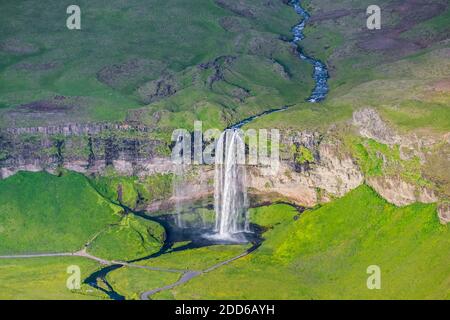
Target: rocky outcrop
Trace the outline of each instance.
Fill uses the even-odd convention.
[[[49,136],[54,135],[62,135],[67,136],[72,135],[99,134],[103,132],[116,131],[129,131],[150,132],[151,128],[141,125],[135,125],[127,123],[87,123],[83,124],[75,123],[69,123],[69,124],[53,126],[25,127],[0,129],[0,134],[8,134],[17,136],[24,134],[41,134]]]
[[[327,202],[335,197],[341,197],[351,190],[361,185],[364,180],[362,173],[352,159],[348,156],[342,157],[338,151],[338,147],[330,143],[322,143],[317,148],[316,159],[311,163],[301,165],[291,160],[286,160],[282,161],[278,170],[273,171],[269,168],[253,168],[250,172],[249,186],[257,193],[262,194],[272,194],[273,197],[291,201],[299,205],[308,206],[312,206],[322,202]]]
[[[148,104],[152,103],[173,95],[179,90],[179,85],[173,75],[165,75],[160,78],[156,80],[150,81],[146,83],[139,87],[137,91],[140,98],[143,103]]]
[[[448,203],[443,203],[438,206],[438,216],[442,224],[446,224],[450,222],[450,204]]]
[[[416,202],[427,203],[434,203],[438,201],[438,199],[434,191],[424,187],[419,187],[404,181],[398,177],[369,177],[366,182],[370,186],[386,200],[398,206],[405,206]]]
[[[364,180],[362,173],[352,159],[348,156],[343,156],[339,150],[339,145],[333,141],[324,142],[323,137],[317,132],[289,132],[282,136],[282,143],[285,147],[282,151],[279,166],[261,165],[247,166],[247,179],[249,192],[252,196],[253,203],[277,200],[290,202],[298,205],[310,207],[344,195],[351,190],[361,185]],[[186,199],[190,201],[214,194],[214,166],[196,166],[186,169],[185,176],[195,178],[184,182],[181,195],[175,195],[167,201],[161,201],[155,204],[151,204],[147,209],[167,207],[171,201]],[[304,147],[312,156],[307,159],[300,159],[297,150]]]
[[[169,146],[152,137],[152,130],[148,127],[135,125],[131,122],[111,124],[69,124],[61,126],[26,128],[11,128],[0,131],[0,177],[5,178],[20,170],[35,171],[45,170],[53,172],[62,167],[71,170],[88,174],[101,174],[108,168],[112,168],[120,175],[144,177],[158,173],[179,173],[168,156]],[[347,151],[342,140],[331,133],[324,134],[308,131],[295,132],[287,130],[281,134],[280,147],[280,162],[277,168],[261,165],[248,166],[247,177],[249,191],[255,201],[276,200],[288,201],[303,206],[312,206],[340,197],[364,183],[369,185],[388,201],[398,206],[403,206],[416,202],[429,203],[442,201],[441,195],[434,189],[404,179],[403,175],[364,175],[352,153]],[[422,162],[426,161],[425,147],[433,146],[433,141],[409,136],[405,137],[397,134],[384,122],[375,110],[367,108],[356,112],[353,117],[353,123],[362,137],[373,139],[381,143],[410,148],[411,152],[402,151],[401,157],[410,158],[418,155]],[[213,166],[193,166],[184,169],[186,178],[179,187],[182,192],[174,192],[172,198],[149,205],[148,209],[163,208],[180,200],[192,201],[213,195],[214,170]],[[447,207],[441,205],[439,214],[441,221],[446,222],[449,216]],[[386,160],[383,155],[377,155],[378,159]]]
[[[371,108],[366,108],[353,112],[353,123],[359,130],[360,135],[367,138],[373,139],[381,143],[391,145],[399,143],[401,139],[381,118],[375,110]]]
[[[150,173],[168,170],[166,161],[161,162],[159,155],[160,149],[166,147],[162,142],[152,138],[150,128],[136,125],[119,124],[71,124],[60,126],[25,128],[10,128],[0,131],[0,177],[5,178],[21,170],[32,171],[38,171],[45,170],[54,173],[59,167],[83,173],[101,173],[108,166],[113,167],[119,174],[130,175],[145,172]]]
[[[399,145],[402,150],[407,151],[413,151],[409,153],[422,157],[422,149],[433,145],[440,142],[445,142],[449,143],[450,139],[450,134],[445,134],[437,139],[431,135],[418,137],[416,133],[413,132],[405,135],[400,135],[380,117],[379,113],[374,108],[364,108],[354,112],[352,124],[358,129],[358,133],[363,137],[374,140],[380,143],[390,145],[388,146]]]
[[[415,132],[400,135],[385,122],[382,119],[376,110],[372,108],[364,108],[353,113],[353,125],[357,128],[358,132],[362,137],[374,140],[379,143],[388,145],[391,150],[398,147],[400,159],[386,159],[384,154],[378,155],[383,159],[382,166],[387,167],[387,161],[397,162],[396,171],[395,173],[384,174],[380,176],[370,176],[366,177],[366,183],[376,190],[380,195],[388,201],[398,206],[402,206],[411,204],[415,202],[430,203],[437,202],[441,197],[446,198],[446,191],[441,189],[439,195],[439,185],[445,186],[448,183],[443,173],[436,177],[433,159],[439,159],[444,165],[448,165],[448,155],[445,161],[445,157],[450,141],[448,133],[440,136],[434,135],[423,135],[419,137]],[[422,182],[411,180],[404,177],[412,174],[403,167],[407,167],[415,159],[419,159],[421,167],[415,169],[414,176]],[[427,180],[428,187],[423,186],[424,180]]]

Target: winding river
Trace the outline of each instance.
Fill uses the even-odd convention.
[[[198,230],[192,229],[187,229],[179,230],[175,223],[171,223],[172,217],[168,215],[154,217],[148,215],[144,212],[133,212],[140,217],[160,223],[166,229],[166,239],[163,245],[159,251],[151,255],[130,261],[109,265],[95,272],[85,279],[85,283],[107,294],[111,299],[120,300],[125,299],[125,297],[116,292],[112,286],[107,281],[106,276],[111,272],[126,265],[137,267],[134,263],[155,258],[167,253],[220,244],[224,244],[224,241],[216,241],[202,237]],[[315,85],[310,95],[306,100],[312,103],[316,103],[325,99],[329,91],[328,82],[328,71],[326,65],[319,60],[305,54],[299,43],[304,39],[303,31],[307,22],[310,18],[309,14],[301,5],[301,0],[291,0],[289,4],[301,18],[300,22],[292,28],[293,39],[290,43],[295,47],[299,58],[309,63],[313,66],[313,72],[312,76],[315,82]],[[141,294],[141,299],[149,299],[151,295],[165,290],[169,290],[188,281],[197,276],[214,270],[220,267],[245,256],[251,253],[258,248],[263,240],[261,236],[262,230],[254,225],[252,227],[254,236],[248,239],[253,244],[250,248],[237,256],[221,262],[201,271],[193,270],[182,271],[161,269],[161,271],[174,272],[180,272],[180,278],[175,282],[164,287],[152,289]],[[273,113],[284,111],[290,107],[285,105],[284,107],[265,111],[260,114],[242,120],[235,124],[226,129],[238,129],[260,117]],[[183,241],[190,241],[187,245],[182,246],[172,249],[174,244]],[[132,212],[131,209],[119,204],[117,204],[122,206],[126,212]],[[99,285],[98,280],[103,282],[103,286]]]
[[[2,259],[18,258],[64,256],[80,256],[98,261],[106,266],[93,273],[84,280],[86,284],[107,294],[111,299],[122,300],[126,298],[120,294],[108,283],[106,276],[111,272],[125,266],[167,272],[175,272],[180,274],[179,280],[164,287],[152,289],[141,294],[141,299],[148,299],[151,295],[165,290],[169,290],[200,275],[214,270],[252,253],[260,246],[263,240],[261,236],[263,230],[255,225],[251,225],[251,232],[247,237],[248,241],[253,246],[236,256],[212,265],[204,270],[178,270],[144,266],[135,263],[142,261],[156,258],[167,253],[227,243],[219,240],[206,239],[200,235],[206,230],[191,228],[181,230],[174,224],[172,215],[150,216],[143,212],[136,212],[119,203],[113,203],[121,206],[126,213],[132,213],[141,217],[161,224],[166,231],[166,238],[159,251],[148,256],[124,262],[118,261],[107,261],[91,255],[86,252],[88,245],[77,253],[63,253],[49,254],[6,256],[0,257]],[[299,44],[304,37],[303,31],[307,22],[310,18],[309,14],[301,5],[301,0],[291,0],[289,4],[301,18],[300,22],[292,28],[293,39],[290,43],[296,47],[299,58],[313,65],[313,77],[315,85],[307,101],[314,103],[319,102],[325,99],[329,91],[328,82],[328,71],[326,65],[319,60],[305,54]],[[229,127],[228,129],[238,129],[258,118],[272,113],[286,110],[289,106],[276,109],[268,110],[262,113],[245,119]],[[187,242],[188,244],[174,248],[174,243]],[[103,282],[102,286],[99,281]]]
[[[296,49],[299,58],[307,62],[313,66],[313,71],[312,76],[315,84],[310,96],[305,100],[312,103],[316,103],[324,100],[329,92],[328,80],[329,76],[328,70],[326,64],[315,58],[305,54],[304,51],[300,45],[300,43],[305,37],[303,33],[306,24],[311,16],[301,5],[301,0],[291,0],[289,4],[302,19],[292,29],[293,38],[290,42]],[[228,127],[227,129],[240,129],[245,125],[257,119],[266,115],[287,110],[291,106],[284,106],[284,107],[267,110],[261,113],[244,119]]]
[[[303,33],[306,24],[310,18],[310,14],[301,6],[301,0],[291,0],[290,3],[294,8],[295,12],[301,17],[301,21],[293,27],[292,32],[295,38],[290,42],[297,47],[297,51],[300,59],[305,60],[313,66],[313,78],[315,82],[315,86],[310,96],[307,101],[314,103],[319,102],[325,99],[329,91],[328,80],[329,77],[328,70],[325,64],[319,60],[309,56],[305,54],[299,44],[305,37]]]

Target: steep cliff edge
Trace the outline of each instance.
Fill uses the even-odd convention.
[[[149,127],[120,123],[113,124],[105,123],[98,124],[71,124],[60,126],[25,128],[11,128],[0,130],[0,158],[1,178],[5,178],[20,170],[31,171],[38,171],[45,170],[54,173],[59,167],[83,173],[102,173],[108,165],[113,167],[122,175],[133,175],[143,171],[151,172],[156,171],[162,171],[159,156],[168,154],[167,146],[156,138]]]
[[[398,206],[402,206],[417,202],[429,203],[440,202],[439,216],[444,223],[448,222],[448,177],[434,173],[437,164],[448,161],[449,134],[438,137],[421,137],[397,134],[373,109],[365,108],[355,112],[351,121],[345,130],[333,128],[324,133],[309,131],[282,131],[280,145],[280,167],[276,170],[262,166],[250,166],[248,172],[249,189],[255,201],[287,201],[310,207],[342,196],[364,183],[369,185],[388,201]],[[136,181],[142,181],[157,174],[168,175],[174,173],[174,167],[170,159],[170,144],[159,139],[148,127],[123,124],[68,125],[64,126],[29,128],[11,128],[0,131],[0,167],[1,177],[5,178],[21,170],[57,172],[62,168],[97,176],[106,175],[113,170],[115,177],[135,177]],[[185,182],[184,199],[193,200],[213,194],[214,169],[210,166],[194,166],[186,170],[189,177]],[[157,209],[174,201],[174,195],[156,198],[150,197],[148,201],[140,201],[139,205],[152,209]],[[136,198],[142,198],[140,193],[136,191]],[[137,205],[139,199],[132,202]]]

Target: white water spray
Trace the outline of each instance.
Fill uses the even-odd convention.
[[[179,228],[184,228],[185,226],[182,215],[183,213],[183,201],[187,198],[185,188],[186,188],[184,179],[185,177],[185,164],[180,164],[175,166],[175,168],[172,183],[172,191],[173,197],[175,201],[175,209],[176,213],[175,220],[176,223]]]
[[[215,230],[218,238],[227,239],[235,239],[235,234],[249,231],[248,216],[248,205],[246,185],[245,154],[245,146],[241,130],[237,129],[228,129],[222,133],[217,143],[215,161],[215,207],[216,217]]]

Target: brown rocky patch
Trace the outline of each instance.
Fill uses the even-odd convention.
[[[382,26],[382,30],[377,30],[366,32],[360,36],[357,46],[366,51],[380,51],[391,55],[402,56],[413,53],[428,46],[439,39],[407,39],[401,36],[403,33],[411,29],[418,24],[434,17],[445,11],[448,6],[448,1],[436,1],[432,3],[426,0],[408,0],[404,1],[397,1],[381,9],[391,15],[396,16],[401,20],[392,27]]]
[[[146,77],[149,78],[155,78],[166,68],[165,64],[159,61],[135,58],[121,63],[106,66],[97,73],[97,79],[101,82],[115,89],[120,89],[137,81]]]
[[[24,41],[17,39],[8,39],[0,44],[0,51],[1,51],[12,54],[21,55],[31,54],[35,53],[39,51],[39,48],[32,44],[24,42]]]
[[[215,0],[215,3],[219,6],[236,14],[245,17],[250,18],[254,18],[256,14],[255,11],[240,0]]]
[[[49,62],[45,63],[20,63],[14,66],[15,70],[26,71],[36,72],[41,71],[46,71],[54,69],[59,66],[59,64],[55,62]]]
[[[210,69],[214,70],[214,73],[210,76],[208,77],[206,85],[211,88],[216,82],[224,80],[224,69],[232,65],[233,61],[235,61],[237,57],[231,56],[221,56],[211,61],[206,62],[199,65],[197,66],[201,70],[206,70]]]
[[[280,46],[284,44],[278,39],[265,36],[261,35],[254,35],[249,42],[249,46],[248,50],[250,54],[268,57],[272,57],[276,52],[280,50]]]
[[[45,124],[58,124],[67,122],[70,119],[76,119],[82,115],[86,108],[88,103],[86,99],[82,97],[77,97],[71,98],[63,96],[56,96],[52,98],[34,101],[17,106],[8,111],[4,114],[4,118],[8,125],[12,127],[30,126]]]
[[[246,101],[244,100],[250,96],[250,92],[244,88],[236,87],[231,91],[231,95],[238,101],[242,103],[242,102]]]
[[[229,17],[222,17],[219,21],[220,26],[225,30],[229,32],[241,32],[247,29],[243,25],[239,19],[239,18],[231,16],[227,16]]]
[[[143,85],[138,89],[138,93],[142,102],[146,104],[152,103],[173,95],[179,90],[179,86],[175,78],[171,75],[167,75],[160,78],[160,79],[148,82]]]
[[[44,100],[36,101],[26,104],[20,105],[17,109],[17,111],[22,112],[29,113],[33,112],[42,113],[49,112],[53,113],[58,112],[66,112],[72,109],[74,107],[70,105],[67,105],[55,99],[53,100]]]
[[[450,204],[448,203],[443,203],[438,206],[438,216],[442,224],[446,224],[450,222]]]
[[[431,91],[440,92],[444,93],[445,92],[450,92],[450,79],[444,79],[436,82],[432,83],[429,87]]]

